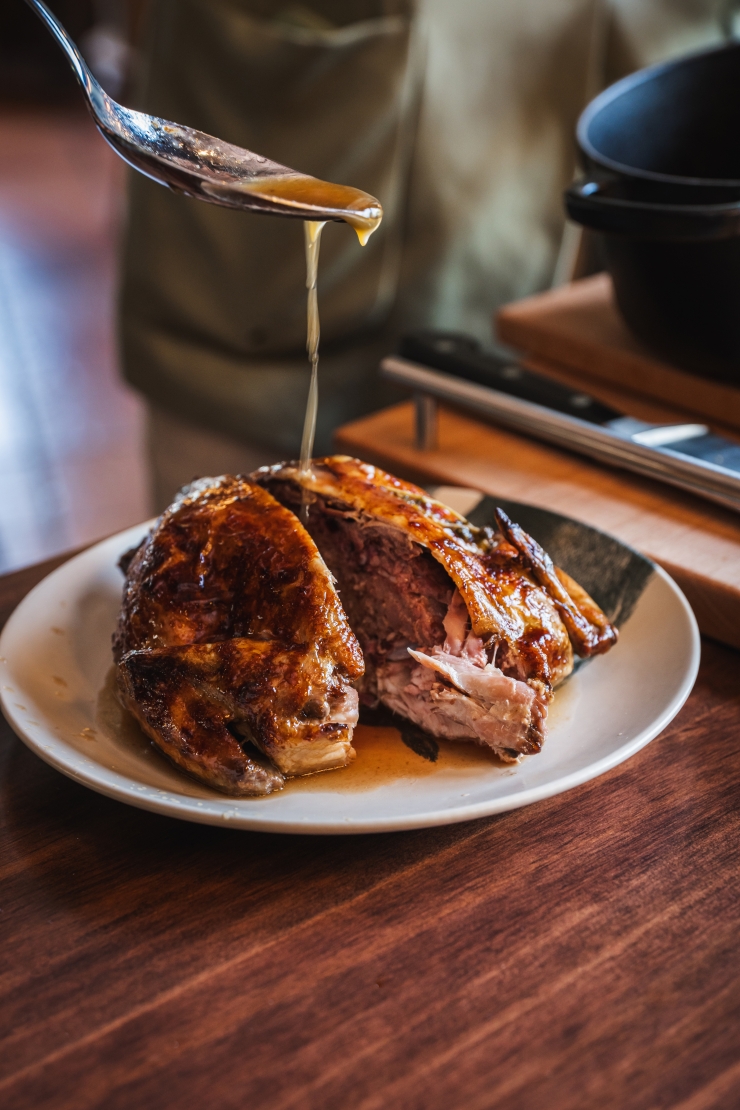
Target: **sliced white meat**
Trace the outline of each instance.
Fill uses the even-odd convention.
[[[453,594],[443,623],[446,635],[444,650],[449,654],[455,656],[466,656],[481,666],[485,666],[488,662],[483,641],[473,634],[470,627],[470,620],[465,601],[457,588]]]
[[[446,635],[445,650],[454,655],[460,655],[466,640],[470,626],[470,620],[466,605],[459,590],[455,589],[448,607],[443,623]]]
[[[465,658],[453,656],[438,647],[429,654],[409,649],[414,661],[389,663],[379,668],[377,675],[379,697],[387,706],[435,736],[450,739],[468,739],[492,748],[506,760],[514,760],[521,754],[539,750],[543,739],[546,704],[542,696],[528,684],[506,676],[494,665],[477,666]]]
[[[525,707],[530,707],[535,698],[535,691],[524,682],[505,676],[499,668],[492,664],[476,665],[466,658],[452,656],[437,648],[427,654],[409,648],[408,652],[420,665],[438,673],[459,690],[469,696],[493,703],[502,700],[520,704]]]

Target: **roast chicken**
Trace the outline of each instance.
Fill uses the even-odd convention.
[[[363,675],[362,655],[339,599],[334,582],[314,542],[293,513],[279,504],[264,488],[243,478],[226,476],[199,480],[182,492],[138,548],[121,561],[126,578],[122,608],[113,646],[121,699],[159,749],[180,768],[216,789],[235,795],[267,794],[282,787],[286,777],[344,766],[355,755],[350,741],[358,715],[358,694],[353,684]]]
[[[572,671],[575,653],[584,657],[609,650],[618,634],[590,596],[552,561],[536,542],[499,510],[497,529],[478,529],[417,487],[353,458],[338,456],[316,460],[307,474],[288,464],[261,469],[251,477],[295,513],[304,505],[307,527],[338,585],[342,603],[365,656],[365,675],[356,682],[364,702],[381,703],[437,737],[474,741],[492,748],[505,762],[539,751],[545,735],[547,711],[555,687]]]

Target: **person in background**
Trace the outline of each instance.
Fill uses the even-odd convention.
[[[320,403],[315,453],[328,452],[336,426],[401,398],[377,376],[377,365],[404,329],[426,325],[462,331],[490,341],[492,314],[499,305],[567,278],[572,268],[573,235],[564,235],[562,192],[575,173],[574,130],[579,112],[600,87],[641,65],[722,40],[731,24],[727,0],[460,0],[312,0],[152,0],[136,92],[136,107],[219,136],[309,174],[362,188],[383,202],[385,221],[363,250],[348,226],[330,223],[323,234],[319,272],[321,328]],[[307,391],[305,269],[301,223],[230,211],[178,196],[132,172],[121,275],[120,330],[124,375],[148,402],[148,438],[155,508],[162,509],[181,485],[198,475],[242,471],[298,454]]]

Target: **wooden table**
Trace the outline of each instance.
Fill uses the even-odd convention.
[[[693,1109],[740,1106],[740,955],[737,888],[740,797],[740,656],[707,641],[700,679],[686,707],[662,737],[622,767],[565,795],[488,820],[404,834],[339,838],[280,837],[187,824],[129,808],[86,790],[41,763],[3,723],[1,738],[0,924],[2,973],[0,1105],[4,1108],[106,1108],[391,1110],[660,1108]],[[55,562],[0,579],[1,620]]]

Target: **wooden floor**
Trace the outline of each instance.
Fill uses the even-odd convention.
[[[118,381],[114,337],[115,254],[123,201],[123,167],[84,114],[11,112],[0,110],[0,572],[22,566],[90,541],[147,517],[148,499],[142,448],[142,407],[139,399]]]

